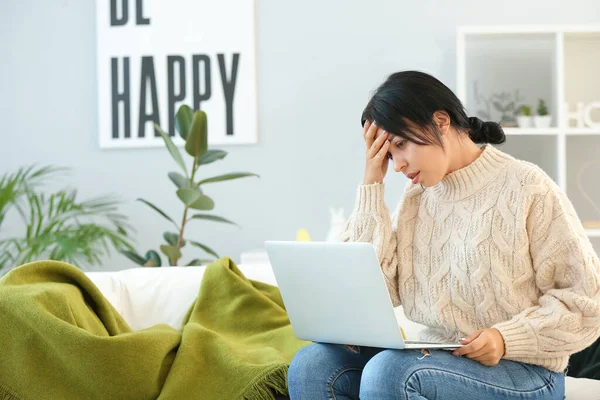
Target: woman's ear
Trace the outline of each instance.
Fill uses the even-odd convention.
[[[451,123],[449,114],[447,112],[439,110],[440,111],[435,111],[433,115],[433,120],[435,124],[436,124],[441,135],[444,136],[449,130]]]

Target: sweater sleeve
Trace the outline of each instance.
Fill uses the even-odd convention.
[[[373,244],[385,279],[387,288],[394,307],[399,306],[400,302],[398,283],[397,232],[392,226],[392,220],[384,201],[384,184],[380,183],[375,184],[359,186],[354,209],[341,234],[341,240],[347,242],[368,242]],[[393,214],[397,216],[399,210]]]
[[[565,357],[582,350],[592,344],[600,334],[600,262],[570,201],[552,181],[532,197],[526,222],[530,253],[534,267],[535,281],[541,295],[537,304],[526,309],[509,320],[493,326],[503,335],[505,343],[505,358],[526,362],[534,358],[547,358]]]

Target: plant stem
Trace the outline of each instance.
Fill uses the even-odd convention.
[[[178,239],[177,245],[177,249],[181,249],[185,227],[187,220],[187,215],[189,208],[187,205],[184,209],[184,211],[181,226]],[[194,161],[193,165],[192,172],[190,179],[190,187],[193,187],[194,183],[195,174],[197,170],[197,163],[198,157],[194,157]],[[171,261],[173,266],[177,264],[177,259]]]

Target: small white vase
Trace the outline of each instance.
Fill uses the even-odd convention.
[[[535,127],[538,128],[549,128],[551,125],[552,120],[552,116],[551,115],[547,115],[541,116],[537,115],[533,117],[533,122]]]
[[[533,124],[533,118],[530,116],[521,115],[517,116],[517,123],[520,128],[531,128]]]

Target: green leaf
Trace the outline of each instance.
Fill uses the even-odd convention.
[[[187,262],[186,266],[198,266],[208,264],[210,264],[214,262],[214,260],[209,260],[197,259],[193,259],[195,260],[191,260],[188,264]]]
[[[201,190],[188,188],[186,189],[181,189],[177,190],[177,195],[183,202],[186,206],[194,209],[205,210],[212,210],[214,207],[214,202],[211,198],[207,196],[202,194]]]
[[[207,214],[196,214],[189,218],[189,220],[194,219],[202,219],[216,222],[220,222],[232,224],[238,226],[240,226],[231,221],[219,216]]]
[[[178,110],[176,114],[175,125],[176,129],[184,140],[186,140],[189,134],[190,128],[192,124],[193,116],[193,111],[190,107],[186,105],[182,105]]]
[[[230,180],[253,176],[259,177],[259,175],[252,173],[228,173],[230,174],[226,174],[206,179],[202,180],[197,183],[198,186],[203,184],[217,182]]]
[[[123,250],[119,252],[124,255],[132,261],[139,265],[144,265],[145,261],[145,259],[133,251]]]
[[[177,225],[174,220],[161,210],[153,204],[148,201],[141,198],[138,198],[137,200],[142,202],[150,207],[156,211],[160,214],[165,218],[171,222],[176,226],[178,226]]]
[[[160,248],[161,252],[166,255],[169,259],[170,260],[178,260],[182,256],[180,251],[176,246],[170,245],[161,245]]]
[[[187,170],[185,164],[181,155],[179,151],[172,141],[169,135],[164,132],[157,124],[154,124],[155,131],[161,135],[170,153],[173,158],[180,166],[187,176]]]
[[[221,159],[226,158],[224,157],[228,154],[226,151],[220,150],[208,150],[206,153],[199,157],[197,161],[197,165],[199,165],[208,164]]]
[[[144,266],[147,267],[159,267],[162,265],[162,261],[160,256],[157,252],[153,250],[149,250],[145,255],[145,261]]]
[[[207,117],[205,112],[201,110],[197,110],[194,114],[189,136],[187,138],[185,148],[188,154],[194,157],[198,157],[206,153],[208,145],[207,142]]]
[[[218,254],[213,250],[207,246],[195,241],[190,241],[190,244],[200,248],[206,252],[214,256],[214,257],[219,258]]]
[[[190,184],[188,179],[182,175],[176,172],[169,172],[168,175],[172,182],[179,188],[189,188]]]
[[[163,235],[164,240],[171,245],[176,246],[179,238],[179,234],[172,232],[164,232]]]

